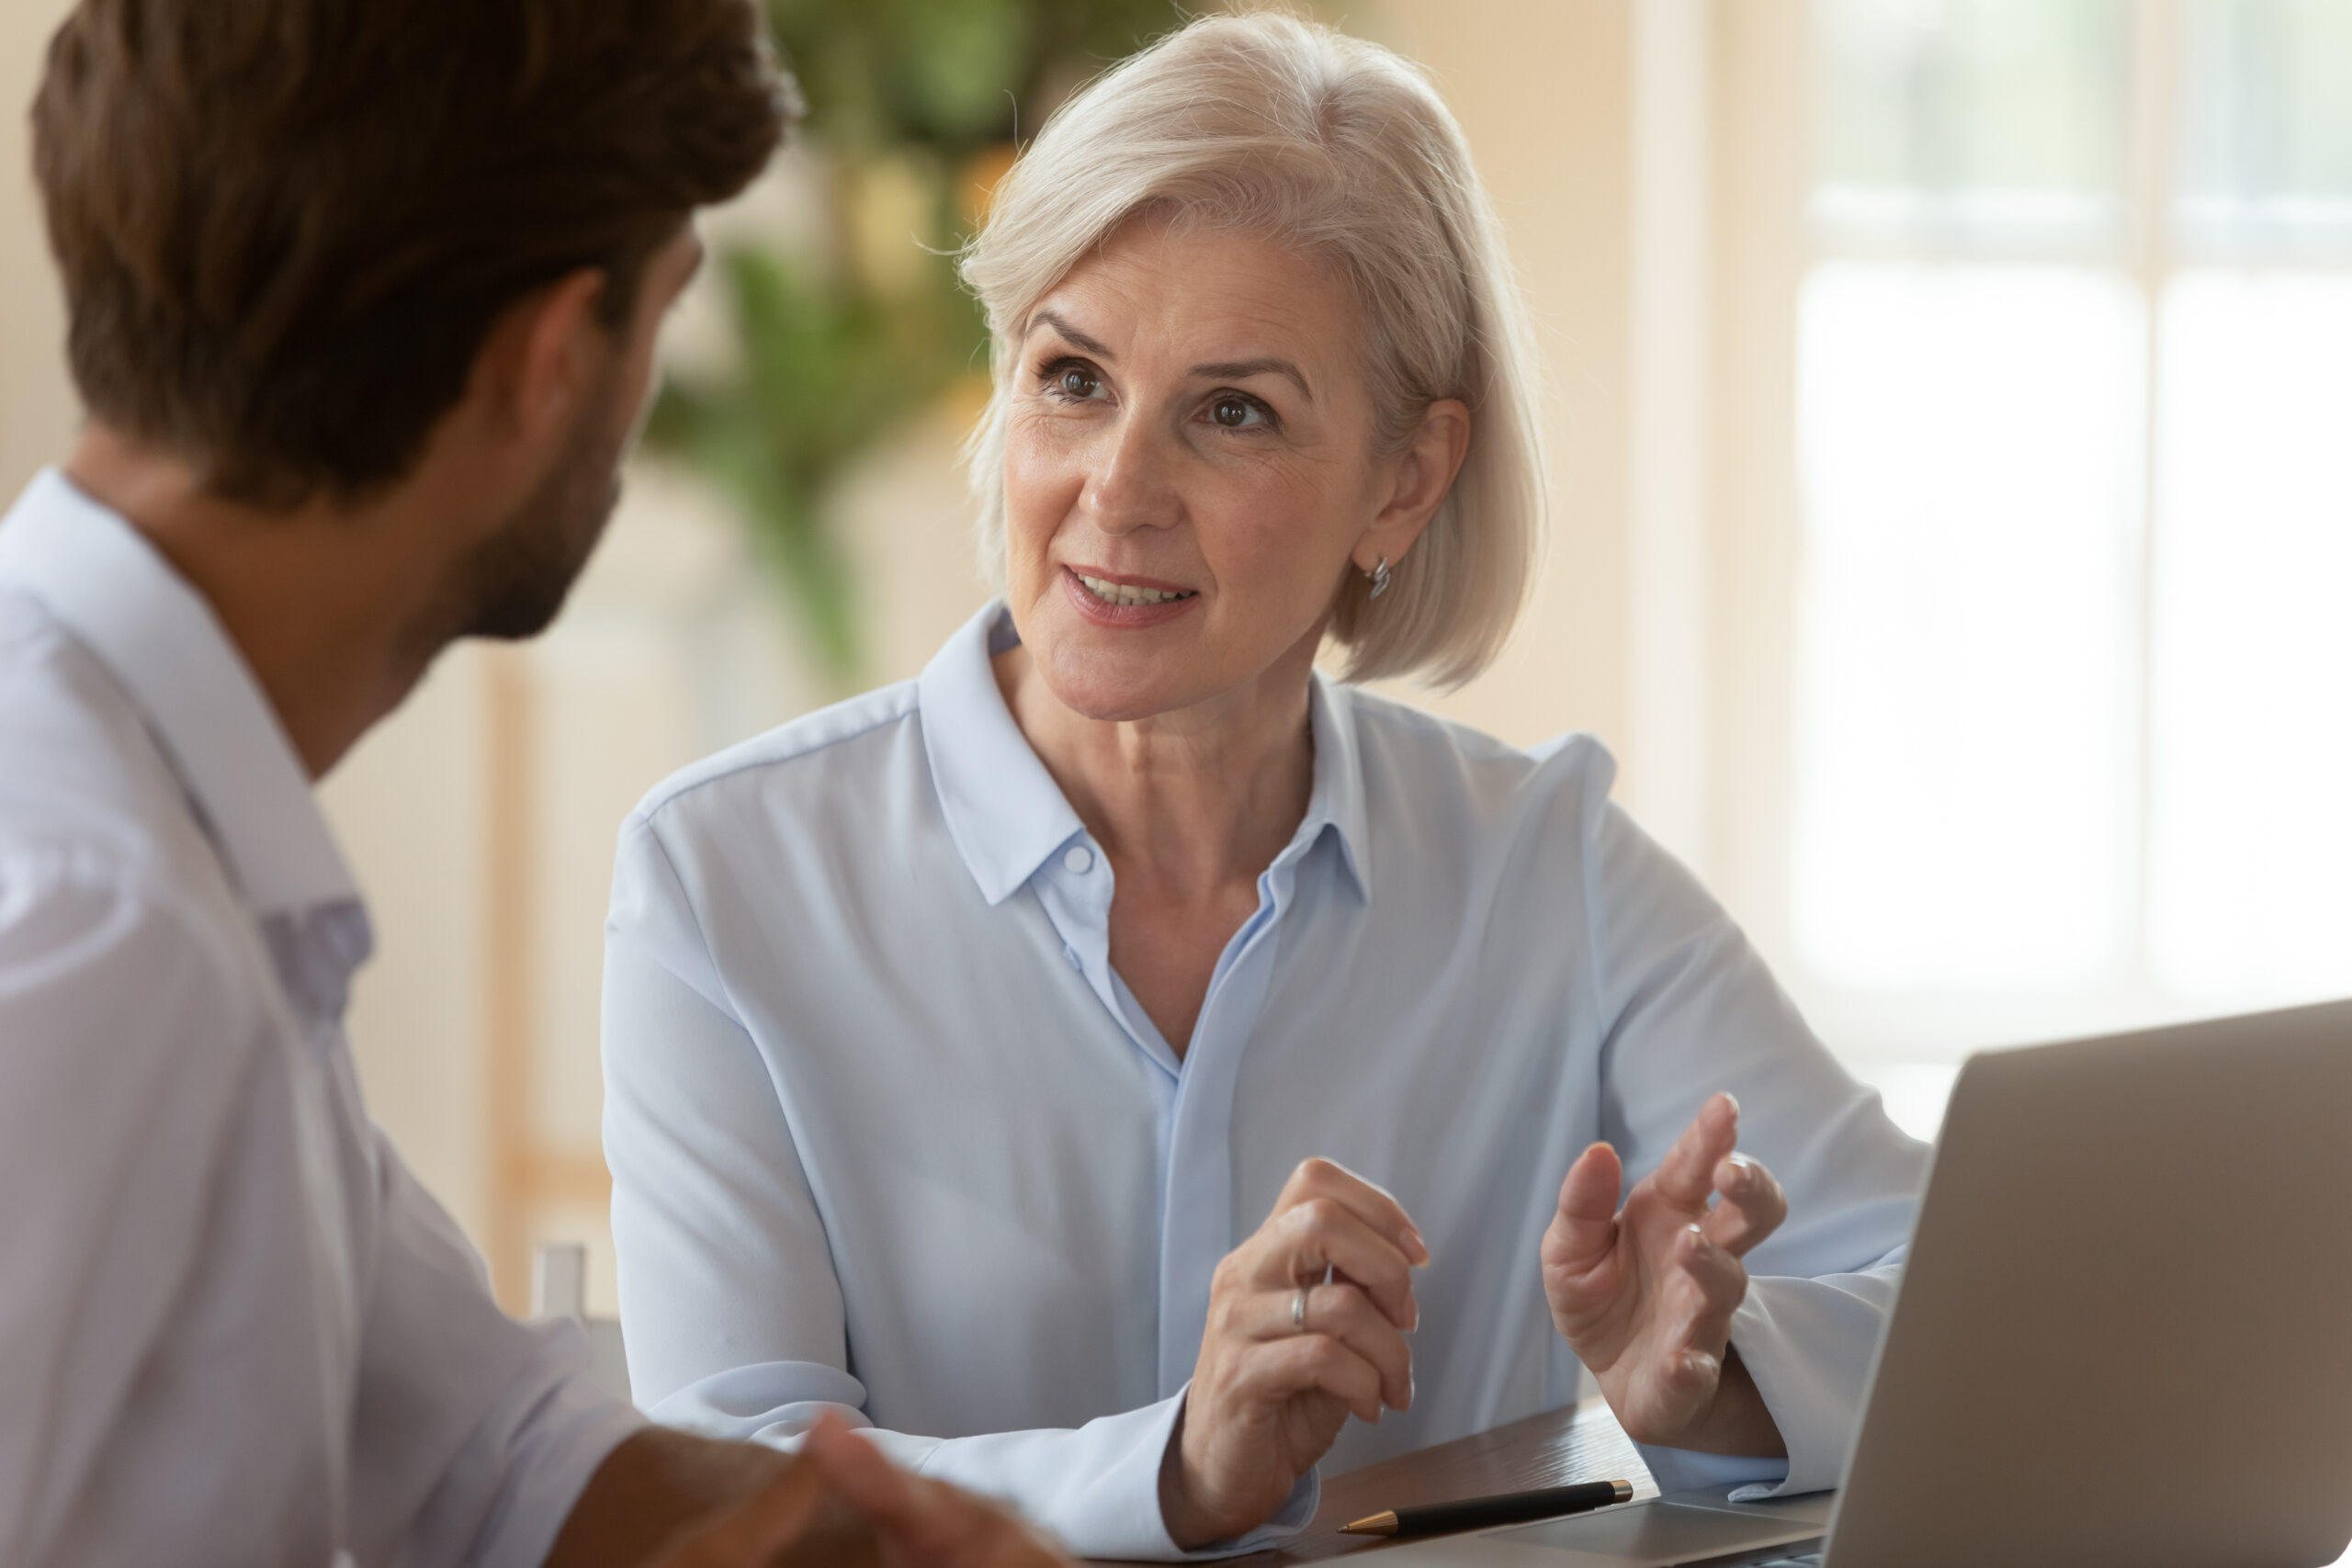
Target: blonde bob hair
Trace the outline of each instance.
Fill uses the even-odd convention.
[[[967,445],[983,563],[1001,581],[1005,556],[1004,471],[1009,412],[1020,384],[1019,342],[1033,307],[1091,250],[1139,212],[1246,231],[1317,257],[1352,287],[1364,321],[1366,369],[1382,453],[1402,450],[1433,401],[1459,398],[1472,411],[1468,453],[1450,491],[1376,604],[1355,570],[1339,586],[1329,637],[1349,650],[1343,672],[1350,681],[1408,675],[1455,685],[1484,670],[1506,641],[1524,602],[1543,530],[1544,484],[1529,330],[1496,219],[1456,123],[1422,73],[1387,50],[1284,15],[1259,14],[1202,17],[1101,75],[1055,114],[1002,181],[987,224],[961,256],[962,276],[983,305],[992,336],[993,396]]]

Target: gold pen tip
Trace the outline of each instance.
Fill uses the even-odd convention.
[[[1391,1535],[1396,1532],[1397,1522],[1396,1514],[1392,1510],[1365,1517],[1342,1526],[1339,1533],[1366,1535]]]

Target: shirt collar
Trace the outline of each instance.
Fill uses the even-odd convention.
[[[1000,599],[989,603],[950,638],[919,677],[919,704],[924,745],[950,836],[986,899],[993,906],[1029,882],[1046,860],[1085,831],[1083,824],[1019,728],[996,682],[991,658],[1019,642],[1009,611]],[[1370,898],[1363,776],[1351,691],[1317,671],[1309,700],[1315,758],[1310,802],[1293,846],[1307,848],[1328,829],[1339,838],[1342,861],[1363,898]]]
[[[1019,642],[1002,602],[991,601],[951,637],[919,677],[919,705],[925,749],[951,837],[988,902],[994,906],[1027,883],[1046,858],[1084,831],[1083,825],[1017,726],[996,682],[990,657]]]
[[[38,475],[0,525],[0,583],[27,592],[95,656],[138,705],[249,903],[258,915],[295,913],[359,897],[312,794],[306,773],[265,694],[208,603],[128,521],[89,498],[52,468]]]
[[[1301,834],[1327,827],[1338,840],[1342,860],[1361,898],[1368,905],[1372,897],[1363,771],[1358,740],[1353,688],[1317,670],[1313,674],[1310,696],[1310,722],[1316,748],[1314,783]]]

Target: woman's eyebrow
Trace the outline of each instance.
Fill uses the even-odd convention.
[[[1032,316],[1028,329],[1032,333],[1039,325],[1049,325],[1069,344],[1086,353],[1105,360],[1116,358],[1107,345],[1077,329],[1065,319],[1052,310],[1040,310]]]
[[[1293,381],[1308,402],[1314,401],[1312,390],[1303,374],[1293,362],[1276,357],[1262,357],[1246,360],[1197,364],[1191,367],[1191,373],[1195,378],[1238,380],[1262,374],[1279,374]]]
[[[1311,387],[1295,363],[1280,357],[1270,356],[1241,360],[1213,362],[1193,365],[1190,374],[1195,378],[1238,380],[1262,374],[1282,375],[1295,383],[1308,402],[1315,400]],[[1033,333],[1041,326],[1049,326],[1070,344],[1083,352],[1109,362],[1116,356],[1107,345],[1079,329],[1054,310],[1045,308],[1032,314],[1027,332]]]

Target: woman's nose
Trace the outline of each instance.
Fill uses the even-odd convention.
[[[1098,525],[1112,534],[1171,525],[1182,513],[1181,499],[1173,483],[1172,458],[1164,434],[1153,429],[1148,420],[1123,419],[1086,485],[1085,501]]]

